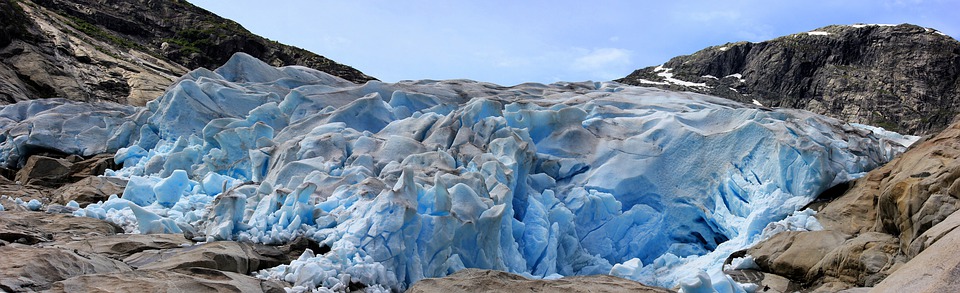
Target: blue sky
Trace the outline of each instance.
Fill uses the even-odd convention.
[[[709,46],[739,41],[760,41],[833,24],[873,23],[890,24],[911,23],[936,29],[955,38],[960,37],[960,0],[787,1],[739,0],[727,1],[458,1],[363,1],[328,1],[306,0],[278,1],[248,0],[189,0],[194,4],[238,22],[250,31],[270,39],[309,50],[388,82],[406,79],[444,79],[463,78],[509,85],[525,82],[549,83],[559,81],[609,80],[625,76],[635,69],[663,63],[673,56],[688,54]]]

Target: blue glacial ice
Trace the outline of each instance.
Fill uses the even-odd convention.
[[[810,211],[796,212],[827,187],[859,177],[898,154],[916,139],[869,126],[852,125],[804,111],[764,108],[708,96],[603,82],[525,84],[509,87],[467,80],[376,82],[357,85],[318,71],[298,66],[275,68],[245,54],[237,54],[220,69],[191,71],[145,107],[82,104],[58,100],[24,102],[0,108],[0,164],[15,166],[37,148],[87,155],[114,150],[123,167],[105,174],[130,180],[122,195],[79,209],[75,215],[107,219],[122,225],[128,232],[151,233],[187,232],[213,240],[239,240],[278,244],[300,236],[311,237],[331,249],[320,256],[308,251],[292,263],[261,271],[257,276],[287,280],[298,289],[344,290],[351,281],[386,290],[402,290],[423,278],[444,276],[464,268],[499,269],[538,278],[593,274],[613,274],[660,286],[738,292],[744,289],[719,271],[725,257],[779,230],[818,228]],[[70,115],[89,110],[91,115]]]

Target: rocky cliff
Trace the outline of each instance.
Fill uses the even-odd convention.
[[[905,133],[918,134],[931,134],[943,129],[960,109],[960,42],[933,29],[904,24],[900,25],[834,25],[758,43],[740,42],[710,47],[690,55],[676,57],[662,65],[637,70],[618,81],[623,83],[705,93],[744,102],[752,102],[767,106],[804,109],[852,122],[874,125]]]
[[[80,101],[109,101],[140,105],[161,95],[165,88],[190,69],[199,67],[216,68],[236,52],[245,52],[276,66],[299,65],[310,67],[359,83],[375,79],[355,69],[299,48],[285,45],[254,35],[235,22],[220,17],[184,1],[159,0],[0,0],[0,14],[3,20],[0,26],[0,105],[22,100],[59,97]]]

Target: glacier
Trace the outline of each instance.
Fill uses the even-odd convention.
[[[76,210],[75,215],[111,220],[131,233],[187,233],[205,241],[232,240],[277,244],[305,235],[331,249],[322,255],[309,250],[292,263],[259,272],[258,277],[283,279],[293,284],[292,291],[345,290],[350,283],[363,283],[371,289],[402,291],[420,279],[445,276],[463,268],[498,269],[537,278],[608,273],[658,286],[743,293],[744,288],[720,272],[725,257],[781,230],[819,228],[811,211],[797,211],[833,185],[854,179],[893,158],[918,138],[792,109],[773,109],[697,94],[623,85],[613,82],[500,85],[466,80],[379,82],[357,84],[299,65],[277,68],[240,52],[217,70],[197,69],[181,77],[162,96],[143,107],[50,100],[23,101],[0,109],[0,166],[19,167],[31,153],[48,150],[83,155],[111,152],[123,167],[104,174],[129,180],[123,195]]]

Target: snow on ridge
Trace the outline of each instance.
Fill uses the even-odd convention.
[[[654,72],[658,72],[657,75],[663,78],[665,82],[670,84],[691,87],[697,87],[710,88],[706,83],[696,83],[673,78],[672,68],[666,68],[661,64],[654,69]]]
[[[76,146],[75,153],[110,140],[120,147],[115,158],[125,166],[106,174],[130,180],[122,196],[82,208],[75,215],[105,219],[121,224],[127,232],[176,233],[190,230],[211,240],[243,240],[278,244],[303,234],[332,249],[321,256],[309,251],[290,264],[257,272],[258,277],[283,279],[293,284],[292,291],[346,287],[351,281],[400,292],[421,278],[444,276],[466,267],[498,269],[540,278],[588,274],[614,274],[668,288],[704,269],[715,275],[714,286],[736,286],[717,273],[728,254],[757,242],[768,223],[782,220],[833,184],[855,178],[905,149],[893,132],[865,131],[808,112],[784,109],[760,109],[717,97],[608,83],[525,84],[507,88],[471,81],[411,81],[392,84],[373,81],[359,86],[304,67],[275,68],[241,53],[215,71],[200,69],[188,73],[162,96],[143,108],[115,109],[101,114],[102,131],[60,126],[91,122],[72,115],[88,104],[67,107],[42,101],[26,101],[0,108],[0,131],[0,157],[25,146],[24,142]],[[669,68],[655,69],[669,82]]]
[[[723,77],[725,78],[732,77],[737,79],[738,81],[742,83],[745,82],[745,79],[743,79],[743,75],[740,73],[734,73]]]
[[[812,32],[807,32],[808,35],[825,36],[830,35],[832,34],[828,32],[816,31],[810,31]]]
[[[898,26],[895,24],[853,24],[855,25],[850,25],[851,27],[856,28],[861,28],[869,26],[876,26],[885,27]]]

